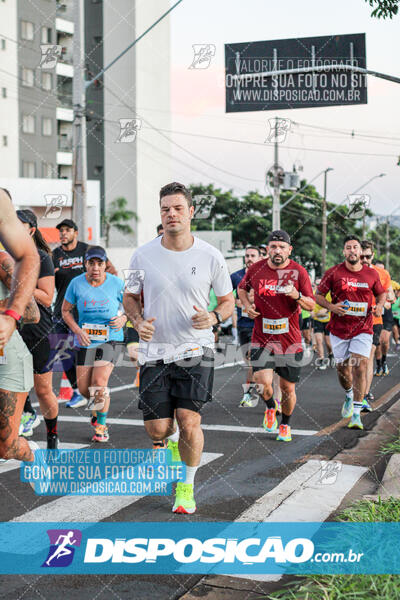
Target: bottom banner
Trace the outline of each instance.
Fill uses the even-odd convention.
[[[112,523],[0,523],[0,574],[68,574],[235,574],[249,576],[256,574],[309,574],[372,573],[379,574],[400,573],[400,523],[315,523],[169,522],[141,523],[122,522]]]

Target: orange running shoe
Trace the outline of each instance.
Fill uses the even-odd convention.
[[[276,410],[273,408],[267,408],[265,411],[263,422],[263,427],[265,431],[271,432],[275,431],[277,429],[278,423],[276,417]]]

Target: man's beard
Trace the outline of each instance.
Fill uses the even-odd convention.
[[[284,263],[286,259],[284,257],[280,255],[276,255],[276,256],[271,257],[271,261],[274,265],[278,265]]]
[[[358,257],[356,258],[347,258],[347,260],[350,264],[354,265],[358,263],[359,261],[360,263],[360,258]]]

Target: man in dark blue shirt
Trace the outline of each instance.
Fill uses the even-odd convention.
[[[254,323],[254,319],[249,318],[246,312],[242,311],[240,299],[236,298],[237,324],[238,334],[240,346],[244,357],[248,365],[248,355],[250,347]],[[240,282],[243,278],[246,272],[249,267],[263,258],[258,247],[249,245],[246,247],[244,260],[245,264],[245,268],[239,270],[231,274],[231,278],[233,289],[236,290]],[[240,403],[240,406],[253,406],[251,386],[248,386]],[[249,366],[247,377],[247,385],[252,382],[252,369],[250,365]]]

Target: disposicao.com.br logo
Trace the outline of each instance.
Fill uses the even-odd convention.
[[[119,538],[114,540],[110,539],[91,538],[87,540],[84,558],[84,563],[105,563],[109,561],[113,563],[155,563],[159,560],[168,557],[178,563],[184,564],[195,563],[241,563],[247,565],[266,562],[269,558],[276,563],[283,564],[288,562],[297,564],[309,561],[314,553],[314,543],[308,538],[294,538],[284,544],[280,536],[272,536],[265,539],[259,538],[247,538],[242,540],[216,537],[203,540],[195,538],[184,538],[177,541],[170,538]]]
[[[72,562],[74,557],[75,548],[80,546],[82,538],[82,534],[80,530],[74,529],[55,529],[51,530],[47,530],[50,542],[50,546],[47,558],[41,567],[54,567],[56,568],[69,566]]]

